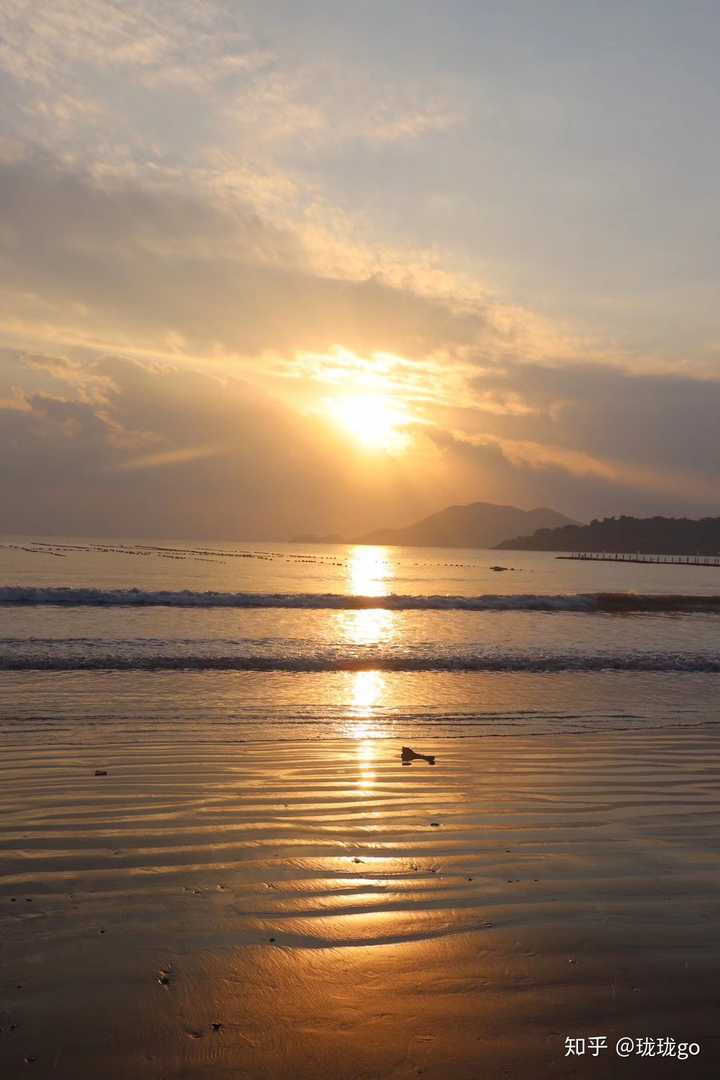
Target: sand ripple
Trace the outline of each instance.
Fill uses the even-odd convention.
[[[116,735],[108,745],[86,733],[72,745],[34,744],[28,730],[9,739],[0,768],[3,845],[1,896],[31,898],[36,913],[53,910],[70,894],[76,903],[122,901],[137,913],[173,898],[181,910],[224,920],[243,941],[275,939],[279,945],[321,947],[417,940],[506,925],[533,913],[545,920],[562,919],[566,907],[591,885],[595,902],[611,913],[622,880],[623,904],[664,902],[691,881],[700,907],[710,886],[720,813],[716,799],[720,767],[706,756],[707,735],[695,732],[653,732],[650,750],[647,736],[636,732],[555,739],[468,739],[432,746],[439,764],[402,767],[395,741],[363,739],[308,743],[204,743],[195,729],[165,745],[161,736],[139,745]],[[665,879],[659,892],[652,869],[659,855],[682,868],[682,880]]]

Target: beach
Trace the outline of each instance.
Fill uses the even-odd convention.
[[[313,548],[76,540],[36,542],[6,545],[0,604],[0,930],[3,956],[0,1004],[0,1076],[77,1080],[188,1080],[221,1076],[254,1080],[403,1080],[413,1077],[487,1078],[718,1075],[714,995],[720,952],[717,936],[720,766],[717,751],[716,569],[561,562],[544,553],[513,553],[513,570],[498,576],[491,552],[321,546]],[[403,745],[436,759],[402,764]],[[621,1059],[616,1044],[625,1037],[632,1049]]]
[[[716,939],[719,765],[715,732],[710,725],[646,733],[631,731],[425,739],[420,749],[436,755],[436,764],[402,765],[399,740],[392,738],[252,739],[195,720],[138,732],[138,725],[65,723],[56,737],[46,722],[28,720],[4,728],[1,772],[3,996],[0,1071],[5,1076],[89,1077],[338,1077],[532,1077],[623,1075],[717,1075],[714,993],[720,950]],[[667,1036],[701,1045],[701,1055],[683,1063],[616,1057],[614,1046],[620,1036]],[[608,1036],[603,1058],[565,1055],[565,1037]]]

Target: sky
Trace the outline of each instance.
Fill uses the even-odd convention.
[[[357,535],[376,527],[402,525],[451,503],[477,501],[552,507],[582,520],[617,513],[717,516],[720,396],[720,214],[717,206],[720,12],[714,2],[655,0],[503,0],[365,0],[202,0],[3,0],[0,17],[0,530],[27,533],[278,539],[302,533]]]

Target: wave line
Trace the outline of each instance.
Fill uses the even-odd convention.
[[[292,594],[200,591],[150,591],[137,588],[119,589],[15,586],[0,586],[0,606],[137,607],[228,608],[271,608],[329,610],[353,610],[380,609],[398,611],[428,610],[433,611],[512,611],[610,613],[667,613],[720,612],[720,595],[601,593],[548,595],[536,594],[463,596],[459,595],[410,595],[394,594],[375,596],[329,593],[296,593]]]

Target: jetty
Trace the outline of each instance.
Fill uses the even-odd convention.
[[[580,561],[603,561],[665,565],[681,565],[707,567],[720,567],[720,554],[704,556],[698,555],[657,555],[633,553],[585,552],[577,552],[563,555],[556,555],[557,559]]]

